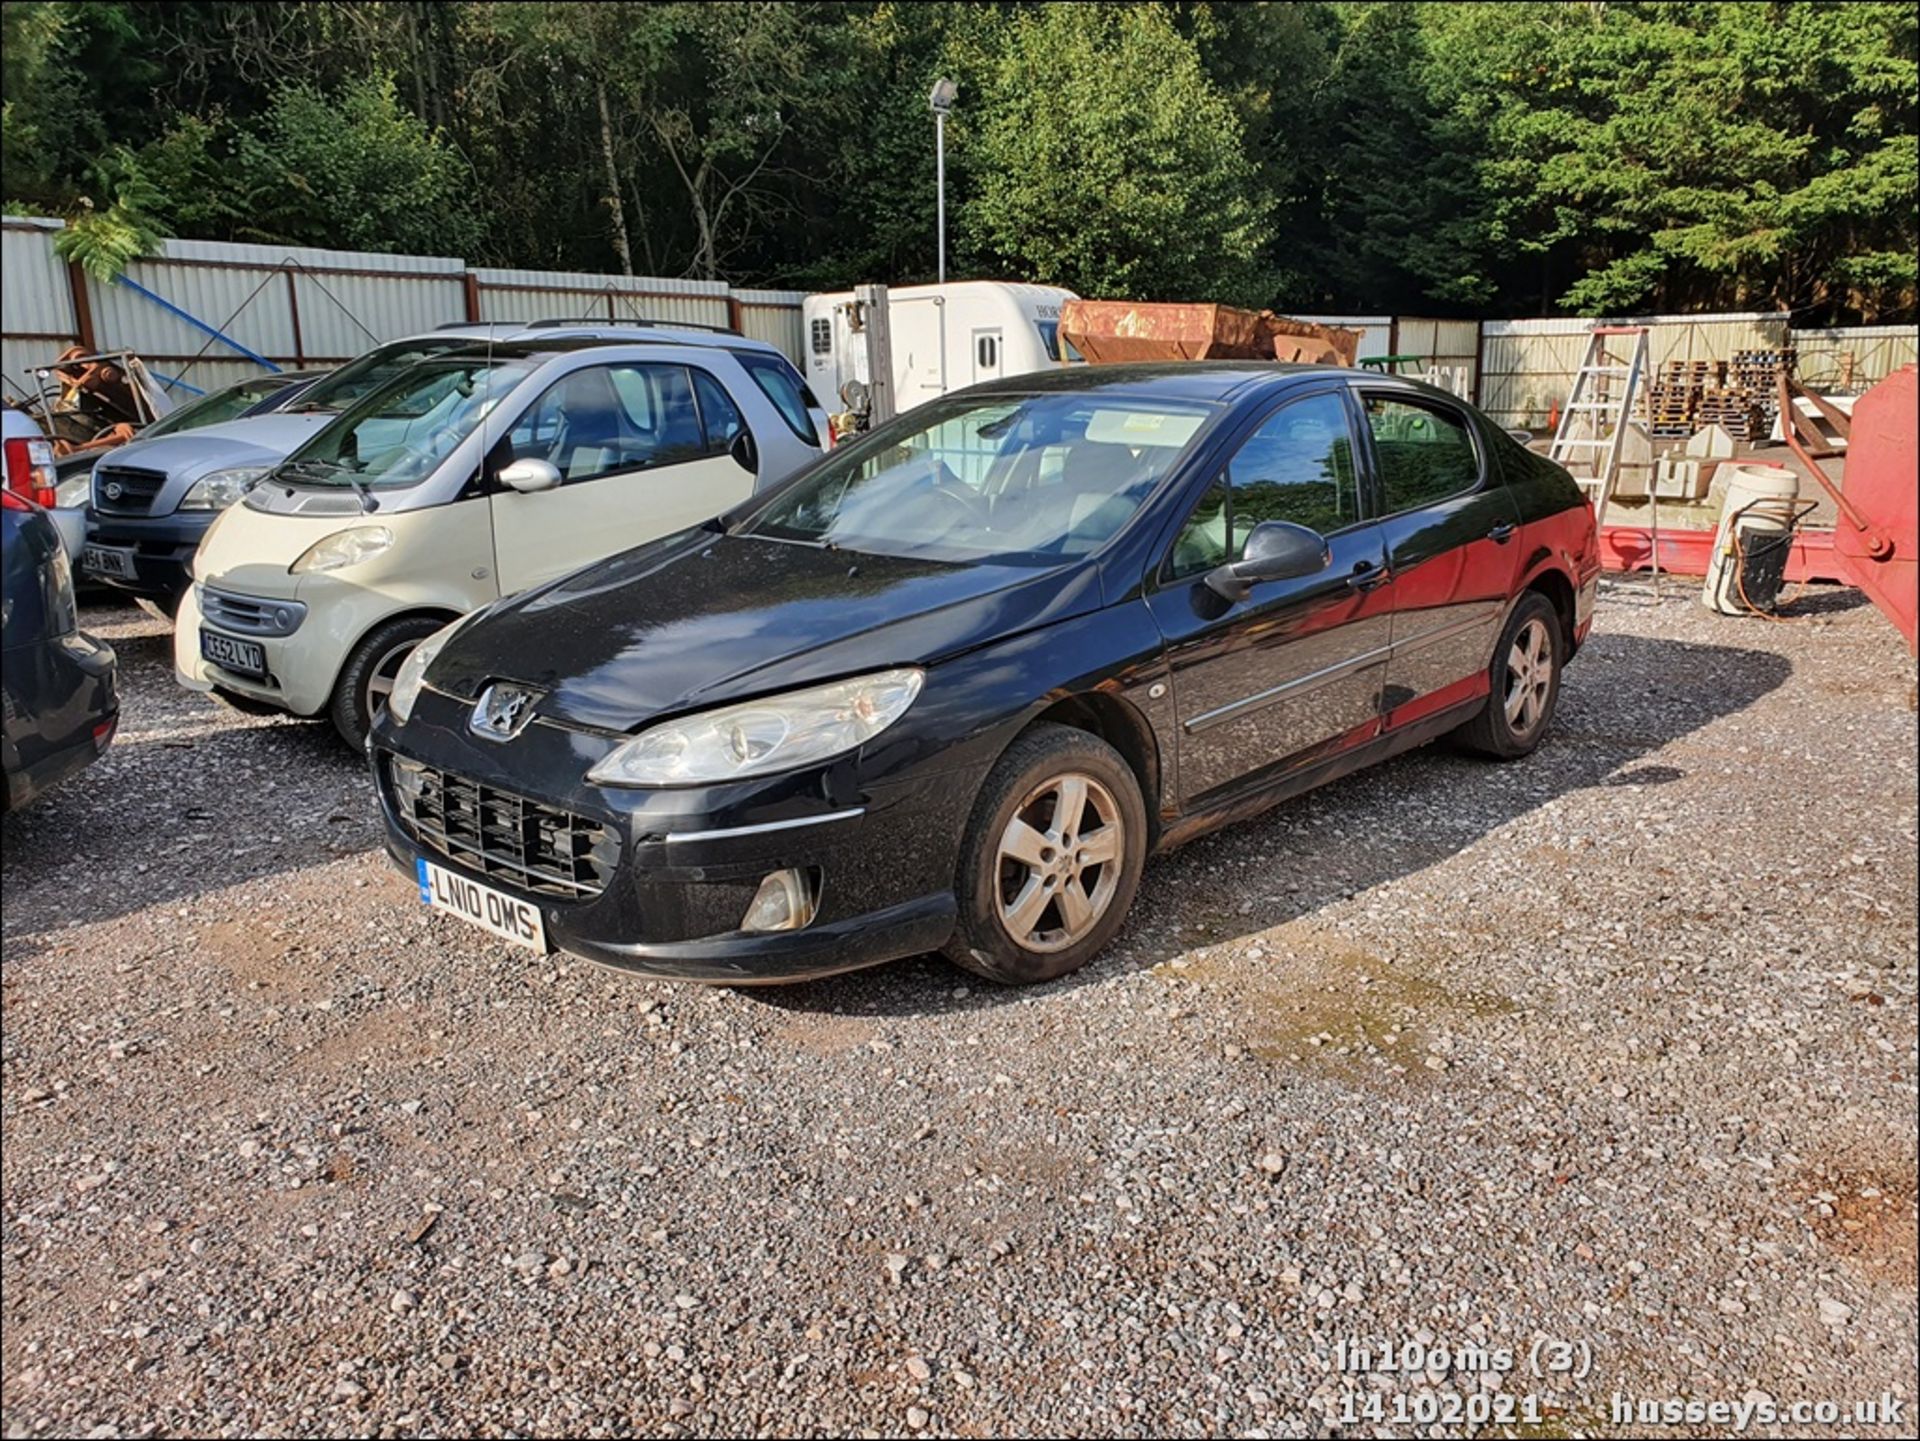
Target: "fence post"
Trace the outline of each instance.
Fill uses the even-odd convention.
[[[290,267],[282,271],[285,278],[296,366],[304,367],[305,361],[294,271]]]
[[[742,303],[730,289],[727,298],[728,325],[736,334],[744,334],[744,308]]]
[[[478,323],[481,319],[481,299],[479,283],[474,272],[470,269],[463,272],[463,283],[467,323]]]
[[[78,260],[68,260],[67,268],[75,326],[79,343],[87,354],[97,353],[98,348],[85,271]]]

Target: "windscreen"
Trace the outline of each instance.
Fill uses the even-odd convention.
[[[221,423],[241,417],[262,399],[290,382],[279,377],[268,376],[248,380],[194,399],[153,422],[142,430],[141,438],[157,437]]]
[[[302,485],[360,485],[374,490],[409,486],[427,477],[534,368],[535,360],[470,358],[423,360],[410,366],[325,427],[281,465],[278,476]]]
[[[390,380],[419,359],[474,345],[473,337],[448,335],[395,342],[368,352],[315,383],[291,408],[299,412],[344,410]]]
[[[1050,394],[944,400],[920,407],[855,445],[786,490],[741,526],[741,533],[883,555],[1016,564],[1048,564],[1088,554],[1118,533],[1170,471],[1213,411],[1202,405],[1110,395]]]

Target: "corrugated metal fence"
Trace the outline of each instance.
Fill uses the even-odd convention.
[[[54,255],[53,242],[61,222],[9,217],[1,224],[0,365],[9,395],[31,393],[35,371],[68,345],[139,352],[157,375],[203,391],[261,372],[263,361],[284,368],[338,364],[381,342],[451,322],[553,318],[640,319],[729,327],[776,344],[800,364],[802,291],[734,290],[724,283],[557,272],[471,268],[460,258],[408,256],[170,239],[112,283],[97,283]]]
[[[0,366],[8,394],[30,393],[34,371],[69,344],[137,351],[159,375],[203,391],[259,372],[263,360],[285,368],[339,363],[382,341],[456,321],[563,317],[630,318],[724,326],[773,343],[803,366],[802,291],[738,290],[718,282],[471,267],[459,258],[407,256],[172,239],[116,282],[102,285],[56,257],[52,243],[61,221],[7,217],[0,226]],[[1564,399],[1585,344],[1586,319],[1480,321],[1414,317],[1313,315],[1299,317],[1363,330],[1362,354],[1411,354],[1452,374],[1456,386],[1504,424],[1541,429],[1554,402]],[[1798,347],[1801,374],[1813,383],[1860,389],[1916,358],[1915,327],[1791,330],[1785,314],[1646,317],[1655,367],[1670,358],[1728,358],[1735,350]]]

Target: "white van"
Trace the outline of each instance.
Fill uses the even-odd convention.
[[[889,289],[888,306],[897,413],[978,382],[1051,368],[1079,358],[1060,342],[1057,330],[1062,303],[1079,297],[1063,288],[987,281],[970,281]],[[813,392],[832,407],[850,379],[868,383],[866,344],[857,323],[854,291],[809,295],[803,308],[806,331],[806,378]]]

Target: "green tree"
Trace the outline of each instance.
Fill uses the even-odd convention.
[[[234,157],[251,220],[241,231],[248,238],[295,242],[321,237],[334,246],[371,251],[463,255],[478,242],[482,225],[473,199],[470,167],[442,138],[399,104],[393,78],[377,74],[349,84],[335,97],[300,85],[280,90],[257,126],[239,132]]]
[[[1004,27],[978,108],[980,119],[964,126],[976,186],[962,207],[963,225],[984,258],[1023,278],[1044,279],[1096,296],[1212,300],[1262,305],[1271,297],[1271,196],[1262,189],[1233,106],[1206,74],[1193,41],[1181,35],[1163,6],[1049,5],[1022,12]]]

